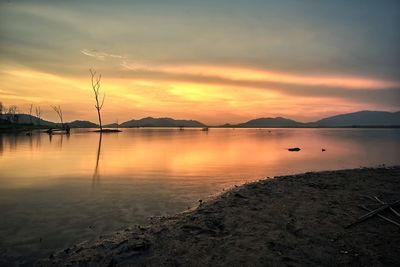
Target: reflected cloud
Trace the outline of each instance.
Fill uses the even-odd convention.
[[[106,135],[103,141],[102,135],[73,133],[69,142],[64,141],[62,152],[59,148],[60,137],[56,136],[53,143],[47,142],[47,137],[42,135],[46,142],[36,149],[30,150],[28,136],[17,137],[10,135],[3,135],[3,152],[0,163],[1,167],[0,180],[2,186],[40,186],[47,184],[63,182],[65,177],[73,177],[89,186],[88,191],[99,189],[100,180],[115,181],[149,182],[156,181],[183,183],[187,182],[210,183],[225,177],[248,178],[262,177],[270,173],[276,174],[297,171],[357,167],[384,163],[388,165],[398,164],[399,154],[398,148],[399,130],[392,129],[274,129],[270,132],[265,129],[220,129],[212,128],[207,132],[197,129],[187,129],[180,131],[176,129],[127,129],[119,135]],[[287,152],[287,147],[301,147],[301,153],[295,154]],[[321,148],[327,148],[327,153],[321,153]]]

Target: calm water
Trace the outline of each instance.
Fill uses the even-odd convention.
[[[308,171],[374,166],[381,164],[400,165],[400,129],[271,129],[210,129],[209,133],[196,129],[154,129],[126,129],[121,133],[100,135],[89,130],[75,130],[70,136],[39,134],[31,136],[0,135],[0,257],[2,262],[14,263],[28,261],[43,256],[48,256],[52,251],[86,239],[92,239],[101,234],[124,228],[133,223],[146,223],[146,217],[173,214],[197,205],[199,199],[204,199],[234,185],[270,176]],[[288,152],[287,147],[301,146],[301,152]],[[326,148],[326,152],[321,152],[321,148]]]

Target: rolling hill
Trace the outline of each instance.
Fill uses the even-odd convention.
[[[367,126],[400,126],[400,112],[395,112],[373,111],[360,111],[358,112],[338,115],[322,119],[311,124],[318,127],[338,127]]]
[[[301,127],[305,125],[306,124],[289,119],[281,117],[278,117],[274,118],[260,118],[251,120],[240,124],[234,125],[234,127],[247,128],[261,128],[268,127],[266,128],[275,127]]]
[[[206,126],[202,123],[195,120],[177,120],[170,118],[159,118],[147,117],[137,120],[131,120],[120,124],[120,127],[203,127]]]

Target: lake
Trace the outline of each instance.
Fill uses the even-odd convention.
[[[211,129],[207,132],[199,129],[147,128],[124,129],[121,133],[105,134],[101,135],[89,129],[76,129],[69,135],[52,135],[35,133],[31,136],[0,134],[0,265],[5,263],[9,266],[30,262],[40,257],[47,257],[54,251],[87,239],[94,239],[100,235],[125,228],[133,224],[146,224],[148,217],[169,215],[195,207],[200,199],[206,199],[232,187],[247,182],[274,176],[302,172],[371,166],[400,164],[400,129]],[[289,147],[301,147],[300,152],[288,152]]]

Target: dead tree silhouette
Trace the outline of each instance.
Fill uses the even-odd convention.
[[[92,88],[94,93],[95,99],[96,102],[95,107],[97,111],[99,123],[100,132],[104,131],[103,130],[102,125],[101,110],[103,106],[105,98],[105,94],[103,94],[101,101],[99,96],[100,94],[100,89],[101,83],[100,85],[101,79],[101,74],[97,75],[96,72],[91,69],[90,68],[91,80]]]
[[[36,107],[35,108],[35,114],[37,118],[37,122],[40,127],[41,123],[41,110],[40,106]]]
[[[61,122],[61,125],[64,130],[63,114],[62,110],[60,106],[52,106],[53,110],[57,113]]]
[[[33,104],[30,104],[29,115],[30,115],[29,118],[30,120],[30,124],[33,125],[32,114],[33,108]]]

